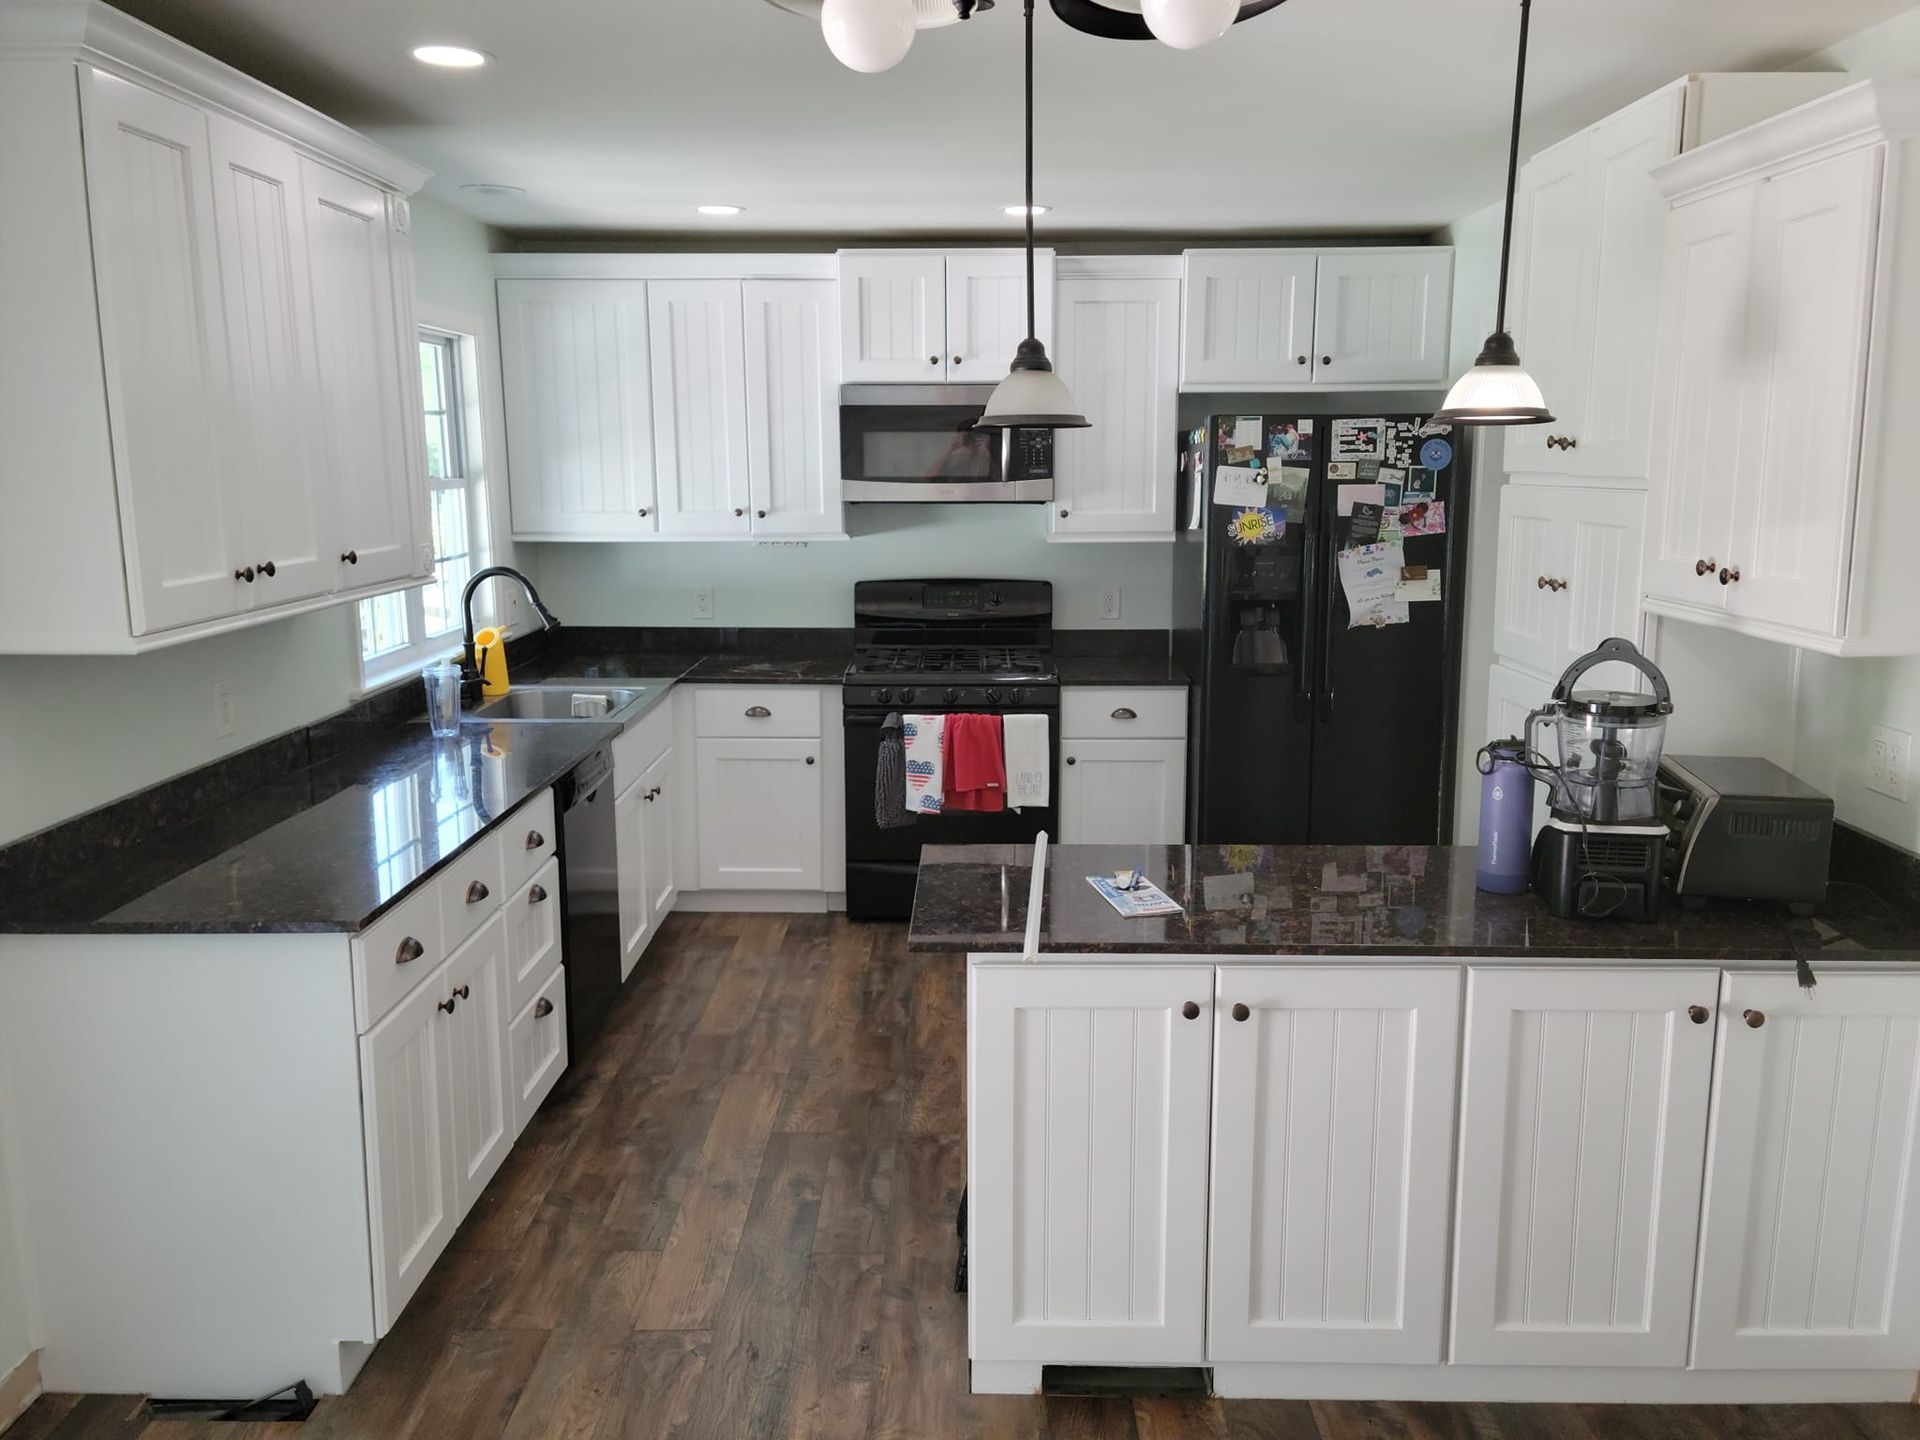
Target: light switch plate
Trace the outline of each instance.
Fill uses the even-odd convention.
[[[1909,780],[1912,736],[1908,733],[1883,726],[1873,726],[1869,733],[1867,753],[1867,788],[1903,802],[1909,800]]]
[[[714,615],[714,607],[713,592],[711,588],[703,587],[694,591],[693,610],[693,619],[711,619]]]

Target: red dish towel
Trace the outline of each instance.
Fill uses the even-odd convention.
[[[949,714],[945,730],[943,762],[946,785],[945,811],[1001,812],[1005,807],[1006,783],[1002,719],[997,714]]]

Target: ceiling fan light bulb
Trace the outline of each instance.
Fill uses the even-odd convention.
[[[1241,0],[1141,0],[1141,15],[1157,40],[1171,47],[1186,50],[1198,48],[1219,39],[1231,28],[1239,14]]]
[[[909,51],[918,25],[913,0],[825,0],[821,14],[821,29],[829,49],[842,64],[860,73],[878,73],[896,66]]]

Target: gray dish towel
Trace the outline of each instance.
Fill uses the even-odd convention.
[[[875,782],[875,816],[878,827],[882,829],[901,828],[913,824],[914,817],[905,807],[905,769],[901,714],[895,712],[888,714],[883,724],[877,759]]]

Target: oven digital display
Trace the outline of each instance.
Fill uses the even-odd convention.
[[[976,587],[927,585],[922,590],[922,608],[926,610],[954,611],[959,610],[977,610],[980,606],[981,591]]]

